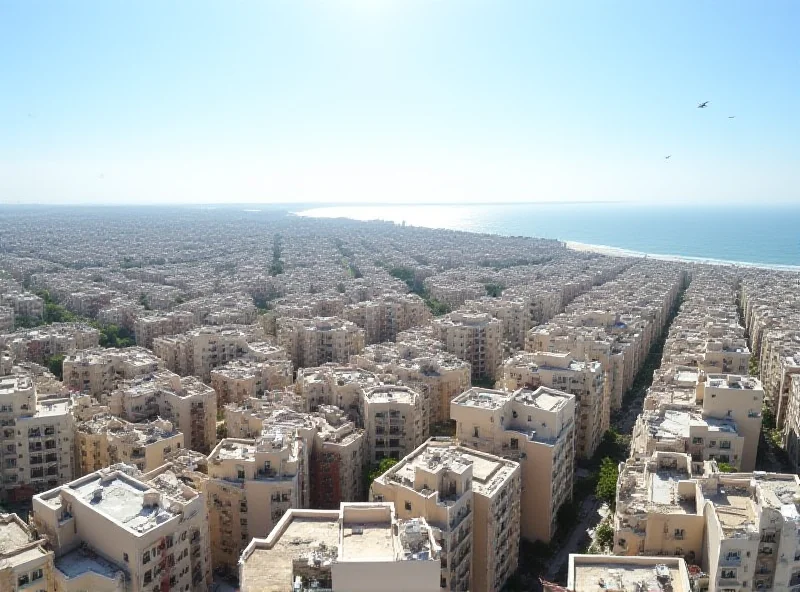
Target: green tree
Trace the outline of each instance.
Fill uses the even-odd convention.
[[[723,462],[718,462],[717,465],[720,472],[727,473],[732,473],[736,472],[736,469],[731,465],[727,463]]]
[[[502,285],[495,283],[488,283],[484,285],[488,296],[497,298],[501,296],[504,288]]]
[[[618,466],[616,462],[609,457],[605,457],[602,462],[600,469],[595,493],[598,498],[608,503],[613,508],[615,504],[616,489],[618,477]]]
[[[613,547],[614,531],[610,523],[606,520],[601,523],[597,528],[595,534],[595,540],[598,546],[604,549]]]
[[[63,380],[63,363],[65,356],[63,355],[58,355],[47,358],[45,361],[48,368],[59,380]]]
[[[396,459],[387,457],[382,459],[378,465],[373,465],[372,469],[368,471],[365,486],[366,484],[367,495],[373,481],[394,466],[399,461]]]

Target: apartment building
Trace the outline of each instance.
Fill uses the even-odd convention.
[[[234,573],[240,554],[253,537],[266,537],[288,509],[308,507],[308,459],[309,453],[302,438],[293,430],[278,426],[273,426],[254,439],[223,439],[208,456],[208,480],[205,487],[209,502],[213,565]]]
[[[354,323],[364,330],[365,344],[371,344],[395,340],[398,333],[412,327],[427,324],[431,318],[431,313],[424,301],[417,294],[398,294],[385,294],[378,298],[347,305],[341,313],[343,318]]]
[[[704,417],[731,420],[736,424],[737,433],[744,439],[741,457],[741,466],[743,471],[751,471],[755,469],[756,457],[762,421],[762,409],[764,393],[760,382],[757,378],[732,374],[707,374],[702,403]]]
[[[176,311],[158,315],[138,317],[134,324],[134,331],[137,345],[151,349],[153,346],[153,340],[158,337],[174,335],[182,333],[188,330],[194,326],[194,314],[188,311]]]
[[[6,592],[48,592],[55,588],[53,568],[53,552],[46,550],[47,541],[36,537],[29,526],[15,514],[0,514],[0,589]]]
[[[31,329],[21,329],[13,333],[0,334],[0,347],[6,347],[15,361],[27,361],[43,364],[51,357],[59,355],[67,355],[77,350],[97,347],[99,343],[99,331],[91,326],[81,323],[56,323]]]
[[[566,590],[570,592],[595,592],[599,589],[618,590],[642,590],[642,584],[646,586],[643,590],[681,592],[690,592],[700,589],[702,583],[693,573],[691,577],[684,558],[658,556],[644,557],[570,554]],[[557,588],[545,586],[545,592],[556,592]]]
[[[200,452],[210,451],[216,443],[216,423],[217,407],[215,391],[195,377],[181,377],[168,371],[160,371],[156,373],[140,376],[120,384],[117,389],[103,397],[101,402],[107,405],[111,414],[134,423],[161,418],[168,420],[184,435],[185,446]]]
[[[363,409],[361,414],[363,418],[370,463],[378,463],[384,458],[400,459],[418,447],[429,436],[429,423],[425,415],[422,397],[417,391],[405,386],[386,385],[369,388],[364,392],[362,400]]]
[[[139,347],[132,347],[120,349],[106,349],[96,348],[79,350],[65,357],[63,363],[63,381],[66,387],[71,390],[92,395],[97,398],[103,393],[113,389],[119,381],[132,379],[139,376],[156,372],[161,368],[162,364],[161,360],[146,349]]]
[[[212,370],[233,360],[247,356],[256,359],[286,359],[285,352],[280,348],[264,344],[254,351],[248,343],[260,340],[264,336],[252,326],[202,326],[180,334],[155,338],[152,347],[154,353],[163,360],[166,368],[182,376],[195,375],[208,383]]]
[[[203,494],[182,483],[175,474],[166,467],[143,475],[132,467],[120,464],[90,474],[34,497],[32,523],[40,536],[46,536],[55,554],[55,590],[68,592],[91,589],[98,592],[149,591],[172,590],[206,592],[211,584],[211,564],[209,560],[208,514]]]
[[[282,317],[277,319],[276,331],[278,343],[287,353],[296,368],[314,367],[331,362],[346,364],[351,355],[357,354],[363,350],[365,343],[365,331],[352,322],[335,317],[317,317],[309,319]]]
[[[254,538],[246,548],[239,563],[240,592],[283,592],[287,590],[329,590],[333,592],[372,592],[379,589],[388,592],[432,592],[439,590],[440,548],[434,539],[433,530],[422,517],[406,520],[396,519],[394,507],[390,503],[343,503],[339,510],[310,510],[292,509],[286,512],[267,538]]]
[[[118,463],[136,466],[141,472],[148,472],[156,469],[164,464],[169,454],[184,447],[183,434],[173,428],[173,424],[169,421],[161,419],[135,424],[107,414],[100,414],[75,425],[75,445],[76,475],[81,476]]]
[[[218,407],[230,403],[242,403],[253,397],[258,397],[269,391],[281,389],[292,385],[293,379],[293,368],[290,360],[283,359],[263,361],[256,361],[241,359],[236,359],[210,371],[210,383],[218,397]]]
[[[377,344],[366,347],[362,353],[351,357],[350,365],[378,374],[391,374],[403,383],[415,388],[419,385],[426,386],[430,401],[430,423],[441,423],[449,420],[450,401],[471,386],[471,369],[469,363],[451,354],[441,350],[441,344],[437,341],[435,346],[425,347],[415,343],[402,341],[397,343]]]
[[[581,458],[589,458],[594,454],[610,424],[610,402],[604,381],[605,374],[600,362],[583,362],[575,360],[571,354],[567,353],[536,352],[519,354],[507,360],[502,367],[499,385],[508,390],[515,390],[521,388],[535,389],[544,386],[574,395],[577,421],[575,454]]]
[[[373,501],[392,502],[400,518],[423,518],[433,527],[438,546],[442,549],[440,589],[479,592],[499,590],[516,569],[519,549],[520,499],[521,489],[519,464],[490,454],[463,447],[448,439],[430,439],[374,481],[369,495]]]
[[[798,538],[800,483],[798,476],[759,472],[720,473],[713,462],[706,463],[703,474],[690,477],[687,471],[688,455],[657,453],[645,462],[627,460],[620,475],[615,523],[615,552],[627,554],[660,554],[685,557],[688,563],[698,564],[708,576],[710,590],[792,590],[800,584],[800,543]]]
[[[364,471],[367,461],[367,440],[363,429],[356,427],[337,406],[320,405],[315,413],[305,413],[289,409],[278,404],[259,404],[229,405],[225,407],[225,418],[229,438],[255,438],[271,426],[279,425],[296,430],[298,436],[303,439],[305,448],[309,450],[310,498],[311,507],[321,509],[334,509],[343,501],[358,501],[364,498]]]
[[[7,291],[4,289],[0,291],[0,305],[12,308],[15,316],[36,319],[41,319],[44,314],[44,300],[40,297],[32,293],[23,291]]]
[[[472,379],[494,379],[502,360],[503,323],[487,313],[477,313],[466,311],[457,311],[433,321],[433,328],[436,337],[443,342],[447,351],[470,363],[472,374]]]
[[[35,384],[28,373],[19,372],[0,378],[0,466],[2,470],[2,483],[0,487],[0,499],[15,502],[29,498],[32,494],[58,485],[73,478],[74,469],[73,446],[73,418],[71,412],[72,402],[68,399],[52,399],[38,400]]]
[[[451,402],[451,416],[456,422],[456,437],[463,446],[516,461],[520,464],[522,485],[525,494],[521,499],[521,536],[528,540],[549,542],[555,533],[557,513],[561,505],[572,498],[574,469],[575,425],[575,396],[563,392],[540,386],[534,390],[520,389],[514,392],[492,390],[473,387]]]
[[[8,333],[13,331],[15,326],[15,315],[13,307],[4,306],[0,306],[0,333]]]

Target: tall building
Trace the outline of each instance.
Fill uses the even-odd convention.
[[[525,494],[521,499],[521,536],[528,540],[549,542],[555,533],[557,514],[561,506],[572,498],[574,470],[575,420],[575,396],[542,386],[534,390],[520,389],[512,393],[473,387],[451,402],[451,416],[456,422],[456,436],[463,446],[513,460],[520,464],[522,484]]]
[[[253,539],[244,550],[239,565],[240,592],[284,592],[288,590],[328,590],[332,592],[431,592],[439,589],[440,549],[433,536],[433,530],[424,519],[397,520],[394,507],[387,503],[343,503],[339,510],[288,510],[267,538]]]
[[[157,372],[162,365],[162,361],[145,348],[137,347],[119,349],[106,349],[96,348],[79,350],[65,357],[63,364],[63,383],[71,390],[90,394],[95,397],[99,397],[102,393],[112,390],[119,381],[132,379],[139,376]]]
[[[392,502],[398,515],[403,519],[423,518],[432,526],[442,551],[440,589],[480,592],[500,590],[517,567],[520,531],[520,467],[518,463],[457,445],[451,440],[430,439],[375,480],[371,486],[370,497],[373,501]]]
[[[56,486],[72,479],[75,466],[73,448],[73,417],[71,413],[72,404],[69,399],[45,399],[39,402],[34,382],[28,373],[19,372],[0,378],[0,462],[4,476],[0,485],[0,499],[14,502],[30,498],[33,494]]]
[[[200,452],[208,452],[216,445],[217,397],[215,391],[194,376],[181,377],[168,371],[161,371],[154,374],[149,374],[121,383],[117,389],[103,398],[111,414],[134,423],[161,418],[171,421],[175,429],[183,433],[185,446]]]
[[[34,497],[32,523],[40,536],[46,536],[55,554],[55,591],[90,590],[98,592],[185,590],[206,592],[211,584],[211,564],[209,559],[208,513],[203,494],[182,483],[172,471],[165,467],[144,475],[132,467],[119,464],[90,474]]]
[[[507,390],[515,390],[521,388],[535,389],[541,385],[574,395],[577,420],[575,453],[580,458],[591,458],[602,440],[603,435],[610,425],[610,401],[604,385],[604,373],[601,364],[595,361],[577,361],[570,353],[542,352],[519,354],[509,359],[503,364],[500,385]]]
[[[269,391],[282,389],[291,385],[293,380],[293,370],[291,360],[277,360],[257,361],[237,359],[210,371],[210,382],[218,397],[218,408],[230,402],[242,403],[253,397],[258,397]]]
[[[336,317],[317,317],[310,319],[283,317],[277,319],[277,339],[280,346],[284,348],[296,368],[316,367],[329,362],[340,364],[347,363],[351,355],[357,354],[363,350],[365,343],[364,330],[353,323]]]
[[[297,436],[296,431],[276,428],[255,439],[223,439],[208,456],[208,481],[204,487],[209,500],[212,549],[214,568],[222,568],[234,572],[242,551],[253,537],[266,537],[288,509],[307,507],[309,502],[308,453],[302,438]]]
[[[477,313],[457,311],[433,321],[433,325],[436,336],[444,343],[447,351],[470,363],[473,379],[494,379],[501,363],[503,330],[503,322],[486,313]]]
[[[400,459],[424,442],[429,433],[429,429],[421,395],[409,387],[388,385],[370,388],[363,394],[363,417],[370,463],[378,463],[384,458]]]

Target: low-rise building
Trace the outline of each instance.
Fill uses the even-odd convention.
[[[431,592],[439,590],[440,548],[434,539],[433,528],[420,518],[406,520],[396,519],[394,506],[387,503],[342,503],[340,510],[312,510],[290,509],[280,520],[267,538],[253,539],[246,547],[239,562],[240,592],[284,592],[288,590],[329,590],[333,592],[371,592],[378,590],[389,592]]]

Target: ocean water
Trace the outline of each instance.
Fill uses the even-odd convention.
[[[471,205],[425,205],[343,206],[323,207],[294,212],[304,216],[333,218],[340,217],[361,220],[385,220],[408,225],[514,236],[541,237],[608,248],[617,252],[780,267],[800,267],[800,205],[768,205],[760,206],[725,204],[710,206],[646,206],[614,203],[604,204],[561,204]]]

